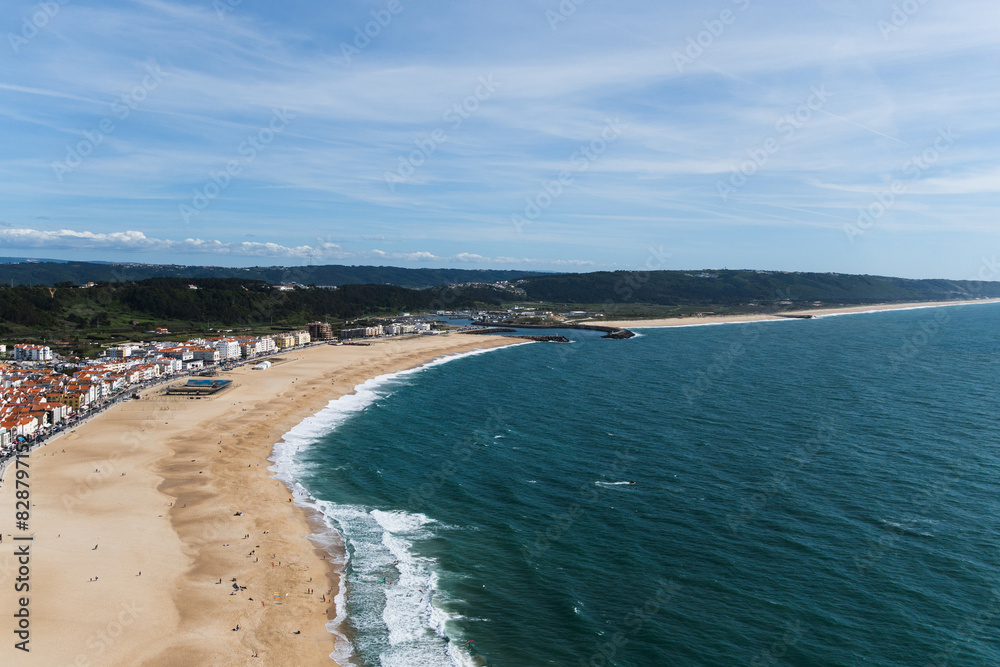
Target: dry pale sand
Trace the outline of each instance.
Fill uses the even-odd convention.
[[[334,569],[307,537],[315,531],[304,511],[289,502],[289,489],[269,476],[267,458],[284,433],[366,379],[419,365],[439,356],[522,341],[502,338],[454,334],[379,341],[369,346],[323,346],[292,352],[266,372],[242,368],[225,374],[235,386],[209,399],[155,397],[153,393],[115,408],[30,454],[31,513],[29,533],[14,530],[15,501],[12,466],[0,484],[3,536],[0,557],[0,665],[60,666],[133,665],[330,665],[334,639],[324,624],[336,614],[330,598],[337,593]],[[13,584],[18,572],[12,535],[34,535],[30,548],[30,593],[15,593]],[[30,598],[30,654],[15,649],[15,613],[21,596]],[[247,589],[233,595],[232,578]]]
[[[728,315],[724,316],[684,317],[641,320],[617,320],[604,322],[591,321],[591,323],[629,328],[683,326],[739,322],[765,321],[779,319],[774,314],[760,314],[758,315]],[[977,300],[880,304],[860,306],[787,311],[782,311],[781,315],[822,315],[871,312],[889,310],[944,306],[955,306],[998,302],[1000,299],[982,299]]]

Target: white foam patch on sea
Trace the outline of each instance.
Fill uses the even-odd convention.
[[[448,667],[473,665],[472,656],[448,639],[451,622],[461,618],[435,603],[441,594],[435,559],[416,555],[413,543],[433,536],[438,524],[424,514],[381,510],[355,505],[341,505],[319,500],[318,507],[344,538],[348,562],[345,572],[349,593],[347,603],[350,631],[355,640],[351,653],[339,649],[334,659],[350,659],[355,651],[384,667]]]
[[[441,357],[414,368],[378,376],[354,387],[354,392],[330,401],[327,407],[293,427],[273,448],[270,471],[291,490],[295,504],[320,515],[328,531],[311,536],[313,543],[327,551],[340,579],[335,599],[336,617],[325,626],[335,637],[335,651],[329,656],[343,666],[357,665],[357,653],[377,657],[382,667],[473,667],[477,664],[460,643],[449,641],[449,624],[459,617],[434,604],[435,597],[440,595],[435,560],[414,555],[412,540],[430,536],[433,520],[423,515],[337,504],[314,498],[298,480],[306,470],[297,455],[389,393],[393,385],[404,378],[454,360],[534,343],[529,341],[503,347],[487,348]]]

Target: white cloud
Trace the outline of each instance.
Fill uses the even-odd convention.
[[[507,257],[497,257],[490,261],[499,264],[544,264],[560,266],[575,266],[579,267],[588,266],[595,266],[595,262],[587,260],[578,260],[574,259],[568,260],[561,259],[553,260],[543,260],[527,258]]]
[[[989,171],[945,177],[928,178],[918,183],[913,189],[914,193],[929,194],[964,195],[1000,192],[1000,168],[995,168]]]
[[[417,261],[422,262],[435,261],[442,264],[469,263],[485,266],[506,265],[561,266],[594,266],[595,262],[587,260],[569,259],[554,259],[500,256],[490,257],[475,253],[461,252],[449,257],[438,256],[429,252],[389,253],[379,250],[374,250],[367,253],[359,253],[362,257],[404,261]]]
[[[32,249],[105,251],[109,253],[144,253],[203,254],[220,256],[274,258],[314,261],[346,260],[367,261],[389,260],[424,264],[432,262],[442,265],[461,263],[472,263],[486,266],[490,265],[587,266],[595,264],[585,260],[547,259],[507,257],[489,257],[474,253],[464,252],[448,257],[424,251],[390,253],[378,250],[347,252],[340,245],[320,240],[316,245],[288,246],[272,242],[228,242],[212,239],[188,238],[181,240],[154,238],[135,230],[105,233],[65,229],[55,230],[39,230],[27,228],[0,229],[0,245],[7,248]]]
[[[190,238],[179,240],[162,239],[146,236],[143,232],[131,230],[122,232],[99,233],[66,229],[48,231],[23,228],[0,229],[0,242],[10,248],[46,248],[66,250],[102,250],[118,252],[157,252],[188,253],[306,259],[337,258],[345,255],[338,245],[327,243],[315,246],[304,245],[292,247],[270,242],[225,242],[217,240]]]

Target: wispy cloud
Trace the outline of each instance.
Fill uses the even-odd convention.
[[[150,237],[139,231],[100,233],[63,229],[50,231],[22,228],[0,229],[0,241],[7,247],[25,249],[92,250],[105,250],[113,252],[146,253],[168,253],[230,255],[245,257],[264,257],[306,259],[341,258],[348,256],[337,245],[328,243],[311,246],[305,245],[292,247],[270,242],[224,242],[212,239],[188,238],[181,240],[173,240]]]
[[[472,253],[461,252],[451,256],[440,256],[428,251],[402,252],[387,252],[379,250],[348,252],[339,245],[318,238],[312,245],[288,246],[273,242],[226,242],[215,239],[187,238],[177,240],[151,237],[139,231],[102,233],[65,229],[49,231],[25,228],[6,228],[6,223],[0,222],[0,243],[4,248],[32,250],[106,251],[119,258],[123,252],[131,256],[130,261],[141,261],[141,256],[165,253],[179,255],[212,255],[219,261],[226,257],[249,258],[289,259],[312,263],[338,260],[397,261],[423,264],[432,263],[468,263],[485,266],[494,265],[524,265],[595,266],[593,261],[510,257],[488,257]]]

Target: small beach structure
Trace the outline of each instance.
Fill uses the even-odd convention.
[[[186,384],[170,387],[166,390],[166,395],[205,396],[212,395],[230,386],[232,382],[231,380],[209,379],[189,379]]]
[[[271,367],[271,361],[263,361],[253,366],[253,370],[265,370]]]

